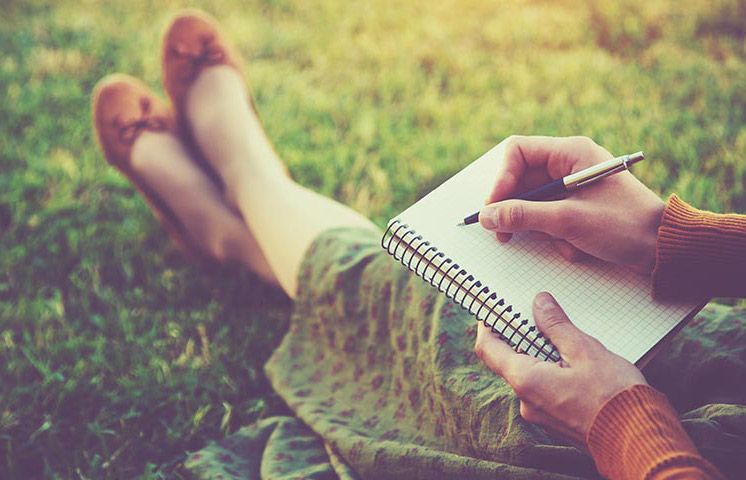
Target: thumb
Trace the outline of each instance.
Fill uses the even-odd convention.
[[[479,217],[480,224],[486,229],[504,233],[511,233],[525,231],[536,231],[543,232],[556,237],[563,238],[562,234],[567,227],[568,222],[572,221],[572,216],[567,214],[568,205],[560,201],[551,201],[541,202],[518,200],[507,200],[484,206],[480,212]]]
[[[585,343],[584,340],[587,335],[576,327],[570,320],[551,294],[543,292],[534,297],[533,308],[534,320],[539,330],[556,346],[563,358],[567,359],[572,358],[576,358]]]

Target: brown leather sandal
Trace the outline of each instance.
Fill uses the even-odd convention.
[[[188,130],[185,117],[185,103],[189,88],[205,67],[224,65],[231,66],[243,77],[242,70],[243,66],[240,57],[233,46],[222,33],[216,20],[204,12],[192,9],[181,12],[174,17],[168,25],[163,36],[162,53],[162,76],[165,89],[174,105],[177,121]],[[249,96],[252,108],[254,108],[253,99]]]
[[[189,89],[204,68],[221,65],[231,66],[243,79],[248,88],[243,72],[243,64],[237,50],[221,31],[218,22],[207,13],[194,9],[187,9],[177,14],[168,24],[163,35],[162,52],[162,77],[165,90],[169,96],[174,107],[176,121],[185,140],[195,154],[195,161],[220,189],[225,189],[222,180],[202,155],[193,137],[190,125],[186,117],[186,101]],[[248,94],[249,104],[258,118],[259,116],[252,96],[249,90]],[[285,174],[289,177],[289,172],[285,166]]]
[[[182,224],[169,206],[133,169],[131,163],[131,153],[133,144],[143,131],[164,132],[171,132],[178,135],[178,129],[172,109],[146,86],[135,78],[121,74],[114,74],[104,78],[95,86],[92,98],[92,111],[93,125],[99,143],[107,161],[127,177],[141,193],[166,229],[179,250],[196,259],[205,257],[190,240]]]

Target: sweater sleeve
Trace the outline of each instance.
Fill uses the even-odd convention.
[[[653,273],[653,294],[656,298],[679,299],[706,298],[714,296],[729,297],[746,297],[746,215],[729,214],[725,215],[702,211],[692,207],[675,195],[671,195],[667,203],[659,230],[656,249],[656,263]]]
[[[587,445],[599,471],[602,475],[613,480],[632,480],[647,479],[656,480],[691,479],[722,479],[722,475],[699,454],[678,420],[677,415],[663,394],[647,385],[636,385],[617,394],[604,405],[596,416],[587,437]]]

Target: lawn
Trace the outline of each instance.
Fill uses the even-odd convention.
[[[105,162],[92,139],[89,97],[93,84],[105,74],[120,71],[138,76],[160,91],[159,32],[181,2],[11,1],[3,2],[0,34],[0,478],[116,478],[181,476],[184,455],[257,419],[288,412],[263,377],[262,366],[286,327],[290,303],[284,296],[238,268],[191,264],[175,250],[137,192]],[[380,224],[511,133],[590,136],[616,154],[645,150],[647,158],[634,173],[663,196],[676,192],[698,207],[746,212],[746,0],[586,1],[443,1],[219,0],[200,4],[219,19],[246,59],[247,75],[269,136],[297,181],[359,209]]]

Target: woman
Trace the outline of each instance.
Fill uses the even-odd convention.
[[[575,328],[549,294],[537,295],[533,313],[539,327],[559,348],[564,361],[558,365],[541,363],[512,351],[474,322],[472,317],[391,260],[379,247],[380,231],[365,217],[292,181],[264,133],[240,73],[239,59],[211,18],[191,11],[172,20],[163,42],[163,82],[174,107],[169,107],[138,81],[118,74],[97,85],[93,105],[95,129],[107,159],[135,183],[176,241],[187,252],[219,262],[237,261],[284,290],[296,303],[290,330],[265,368],[273,385],[297,417],[267,419],[191,456],[186,466],[204,478],[454,478],[594,478],[600,474],[614,478],[716,478],[719,474],[713,464],[729,473],[743,467],[746,449],[745,316],[724,308],[710,306],[645,371],[650,383],[670,394],[683,415],[685,430],[663,395],[647,385],[641,372]],[[590,254],[653,274],[657,294],[746,295],[745,282],[734,282],[735,275],[744,275],[745,219],[698,212],[674,197],[666,204],[628,173],[617,175],[564,201],[539,204],[501,200],[513,193],[610,157],[609,153],[586,139],[511,138],[489,204],[479,217],[483,227],[494,230],[502,242],[519,230],[538,230],[553,237],[560,251],[573,261]],[[475,334],[477,354],[493,372],[480,363],[472,351]],[[703,279],[700,259],[709,259]]]

